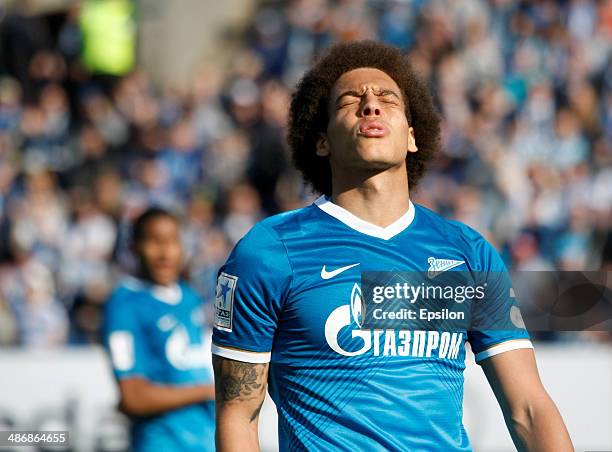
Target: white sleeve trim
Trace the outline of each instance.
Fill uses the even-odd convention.
[[[533,343],[528,339],[511,339],[498,344],[492,346],[480,352],[475,355],[475,361],[478,362],[490,357],[509,351],[513,350],[522,349],[533,349]]]
[[[224,347],[213,343],[212,346],[212,354],[238,361],[250,363],[268,363],[271,359],[271,352],[256,352]]]

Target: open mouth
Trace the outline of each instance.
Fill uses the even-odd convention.
[[[359,126],[358,135],[370,138],[378,138],[386,136],[390,132],[387,126],[381,122],[373,120],[375,121],[363,121]]]

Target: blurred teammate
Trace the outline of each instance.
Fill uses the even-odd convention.
[[[438,147],[440,121],[427,90],[397,49],[374,43],[346,43],[335,46],[301,81],[292,100],[289,140],[297,167],[322,197],[306,208],[271,217],[259,223],[239,242],[218,275],[213,353],[217,392],[217,446],[220,451],[248,451],[258,449],[257,420],[267,384],[279,413],[279,438],[281,450],[393,450],[464,451],[472,449],[462,424],[463,379],[465,343],[469,342],[500,403],[512,438],[520,450],[559,452],[573,449],[559,412],[540,383],[530,339],[509,290],[498,293],[490,305],[476,306],[474,316],[495,312],[515,328],[460,332],[372,330],[360,328],[360,272],[369,270],[444,271],[452,269],[489,274],[506,271],[498,254],[477,232],[460,223],[446,220],[408,198]]]
[[[132,439],[134,451],[214,451],[214,391],[210,352],[210,337],[205,326],[201,300],[179,276],[182,268],[182,254],[179,223],[176,218],[164,210],[153,208],[140,215],[133,227],[133,249],[139,260],[140,270],[137,278],[127,278],[119,285],[106,305],[104,332],[104,342],[110,353],[121,396],[120,409],[133,420]]]

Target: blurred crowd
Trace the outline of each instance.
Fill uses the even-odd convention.
[[[243,45],[226,68],[209,61],[194,73],[190,83],[158,86],[137,66],[122,75],[98,73],[83,65],[82,11],[76,5],[52,20],[6,12],[0,22],[0,344],[42,345],[96,343],[101,320],[101,307],[120,274],[135,267],[129,247],[130,221],[150,204],[171,208],[184,219],[187,275],[206,301],[213,298],[216,273],[234,243],[260,218],[309,203],[313,196],[292,167],[284,138],[291,88],[316,57],[334,41],[373,38],[401,47],[429,83],[444,119],[442,153],[412,197],[416,201],[477,228],[500,250],[509,267],[521,270],[595,270],[610,265],[611,257],[603,251],[610,239],[612,195],[612,0],[531,1],[486,0],[295,0],[287,2],[262,1],[244,34]]]

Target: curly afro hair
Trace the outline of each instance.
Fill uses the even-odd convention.
[[[414,130],[418,153],[408,153],[406,160],[409,186],[414,189],[423,175],[427,166],[439,149],[440,135],[440,118],[426,85],[417,75],[408,61],[397,48],[373,41],[359,41],[336,44],[305,74],[298,84],[291,100],[287,141],[291,149],[295,166],[302,174],[306,182],[310,183],[315,191],[328,195],[332,193],[331,170],[328,158],[316,155],[316,144],[320,134],[326,132],[329,119],[328,114],[328,101],[334,83],[345,73],[354,69],[367,67],[379,69],[391,77],[402,91],[406,107],[406,116],[410,125]]]

